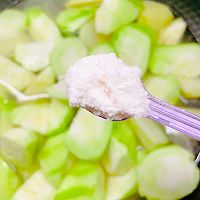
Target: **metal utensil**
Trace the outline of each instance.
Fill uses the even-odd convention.
[[[14,97],[17,102],[21,103],[25,102],[34,101],[41,99],[48,99],[51,97],[47,94],[38,94],[29,96],[25,95],[19,91],[11,85],[8,83],[2,80],[0,80],[0,85],[1,85]]]
[[[200,140],[200,116],[191,113],[187,111],[171,105],[155,97],[148,93],[148,97],[150,102],[148,115],[146,117],[153,120],[158,122],[166,126],[174,129],[191,137],[195,139]]]
[[[200,141],[200,116],[191,113],[185,110],[175,106],[169,104],[155,97],[149,93],[148,92],[149,105],[148,114],[144,117],[153,120],[165,126],[169,127],[187,135],[188,136]],[[88,111],[94,114],[92,109],[88,108],[90,107],[85,107]],[[123,118],[119,120],[112,120],[115,121],[122,121],[127,119],[128,118]],[[100,117],[106,119],[106,117],[105,116],[101,116],[97,115]]]

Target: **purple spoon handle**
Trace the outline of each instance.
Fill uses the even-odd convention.
[[[200,116],[191,113],[177,107],[171,105],[149,94],[148,96],[150,103],[148,115],[146,117],[153,120],[158,122],[166,126],[170,127],[187,135],[198,140],[200,140]]]

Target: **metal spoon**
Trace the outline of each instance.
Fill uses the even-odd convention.
[[[8,83],[2,80],[0,80],[0,85],[2,85],[13,97],[14,95],[15,100],[20,103],[26,102],[39,100],[40,99],[48,99],[51,97],[47,94],[38,94],[29,96],[25,95],[19,91],[11,85]]]
[[[175,106],[173,106],[155,97],[149,93],[148,94],[149,104],[149,108],[147,116],[144,117],[155,121],[161,123],[161,124],[176,130],[189,136],[195,139],[200,141],[200,116],[191,113]],[[84,108],[86,109],[90,112],[94,114],[95,114],[95,110],[93,113],[93,110],[89,108]],[[116,121],[122,121],[128,119],[126,118],[122,118],[119,120],[117,119]],[[98,116],[105,119],[107,118],[104,116]]]
[[[148,115],[145,117],[151,119],[160,123],[166,126],[174,129],[191,137],[195,139],[200,140],[200,116],[191,113],[185,110],[169,104],[155,97],[148,93],[148,97],[150,102]]]

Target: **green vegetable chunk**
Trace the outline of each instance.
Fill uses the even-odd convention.
[[[2,105],[5,104],[5,99],[6,101],[9,97],[8,93],[4,87],[5,86],[0,86],[0,108],[2,108]]]
[[[148,75],[144,80],[144,84],[146,88],[150,93],[159,98],[167,102],[172,104],[176,104],[179,99],[180,93],[180,87],[178,82],[173,76],[167,75]]]
[[[34,8],[30,8],[26,10],[25,13],[28,19],[28,32],[32,38],[36,41],[49,41],[56,42],[61,39],[61,35],[57,26],[56,25],[42,10]]]
[[[50,60],[50,56],[53,49],[53,44],[49,42],[34,42],[30,43],[23,44],[16,46],[15,55],[15,59],[27,69],[31,71],[36,72],[40,71],[49,65]]]
[[[50,87],[48,88],[47,89],[47,93],[53,98],[64,100],[67,100],[67,94],[66,85],[64,79],[59,80],[57,83],[56,83]]]
[[[152,150],[163,145],[165,145],[169,143],[169,140],[166,134],[165,133],[165,129],[161,125],[150,120],[148,119],[143,118],[139,119],[130,119],[129,123],[131,124],[135,134],[136,134],[142,145],[143,146],[148,150]]]
[[[185,78],[195,78],[199,76],[200,74],[200,67],[196,67],[200,65],[200,45],[195,43],[188,43],[186,44],[173,45],[157,47],[153,53],[150,64],[150,69],[152,73],[159,74],[173,74],[173,75]]]
[[[72,65],[76,60],[82,57],[87,55],[87,50],[83,43],[82,43],[80,39],[73,37],[69,38],[67,38],[58,44],[54,50],[51,57],[51,64],[58,77],[60,76],[64,76],[68,67]]]
[[[0,28],[1,26],[0,33],[0,54],[10,57],[13,56],[15,47],[16,45],[27,42],[30,40],[28,36],[25,32],[25,31],[27,24],[27,19],[25,15],[20,11],[16,9],[9,9],[2,11],[0,14]]]
[[[13,128],[8,131],[2,136],[0,138],[0,153],[2,157],[6,160],[10,162],[16,167],[21,168],[25,168],[29,167],[32,163],[38,146],[39,140],[39,138],[37,134],[31,131],[21,128]]]
[[[96,33],[94,25],[94,20],[90,20],[90,21],[84,24],[81,28],[79,32],[79,37],[89,50],[90,49],[95,48],[96,45],[102,43],[106,42],[110,39],[109,36],[107,36]]]
[[[105,200],[113,200],[122,199],[126,199],[131,196],[137,193],[137,180],[136,173],[134,168],[131,168],[127,173],[121,176],[112,176],[108,177],[107,183],[107,187],[106,196]]]
[[[113,39],[114,45],[116,49],[117,55],[127,64],[131,66],[137,65],[141,70],[143,76],[146,71],[149,59],[152,42],[152,37],[146,30],[144,31],[142,26],[136,24],[136,25],[131,26],[127,26],[122,29],[115,35]]]
[[[182,78],[178,78],[179,83],[182,91],[183,95],[188,98],[199,98],[200,96],[200,79],[199,77],[197,78],[192,79]]]
[[[51,138],[47,140],[39,155],[39,159],[40,165],[45,175],[50,182],[51,183],[56,186],[59,186],[64,174],[67,161],[68,157],[68,151],[64,140],[65,134],[60,134],[57,136],[51,137]]]
[[[137,17],[140,11],[142,6],[141,1],[133,0],[110,0],[108,1],[103,1],[101,7],[97,10],[95,18],[95,26],[97,33],[108,35],[112,33],[122,26],[127,24],[135,20]]]
[[[39,169],[39,165],[37,161],[35,160],[36,161],[32,162],[31,166],[29,166],[25,168],[17,168],[17,172],[22,179],[23,183],[24,182],[30,178],[35,172],[35,171]],[[38,150],[40,147],[41,143],[37,146],[39,146]]]
[[[10,199],[13,194],[19,186],[21,184],[21,180],[19,178],[9,166],[0,158],[0,189],[1,187],[0,198],[2,200],[6,200]]]
[[[30,95],[36,94],[38,93],[42,93],[46,92],[46,89],[54,84],[55,80],[56,79],[55,74],[52,68],[51,67],[47,67],[47,68],[40,72],[36,78],[31,82],[33,83],[30,83],[24,92],[25,94]]]
[[[70,0],[68,1],[67,2],[67,7],[77,7],[90,6],[94,6],[98,5],[103,1],[101,0]]]
[[[10,116],[10,112],[9,110],[0,108],[0,136],[4,134],[5,134],[5,132],[13,127],[12,120],[11,122]]]
[[[171,199],[180,199],[185,196],[191,193],[197,186],[199,182],[199,171],[193,160],[193,155],[187,151],[178,146],[172,145],[173,146],[164,147],[154,151],[147,156],[139,166],[137,172],[138,173],[139,191],[140,195],[148,198],[149,199],[158,199],[162,200]]]
[[[125,122],[120,123],[114,124],[112,135],[108,148],[102,160],[102,163],[104,168],[107,172],[108,173],[112,175],[117,175],[117,176],[125,174],[133,165],[136,160],[137,155],[136,152],[136,143],[132,130],[129,125]]]
[[[104,199],[104,176],[103,171],[99,165],[95,163],[89,162],[79,161],[72,169],[65,178],[62,183],[56,195],[55,200],[72,199],[80,199],[95,200]]]
[[[168,26],[161,31],[159,36],[158,43],[161,44],[169,45],[170,44],[176,44],[180,42],[185,32],[187,27],[187,23],[181,18],[176,18],[178,19],[173,20]]]
[[[5,57],[0,55],[0,79],[3,80],[7,82],[16,88],[16,89],[21,90],[25,89],[33,80],[35,77],[35,75],[29,71],[16,64],[9,59]]]
[[[171,10],[170,11],[170,7],[163,3],[161,3],[159,2],[146,0],[145,2],[144,0],[144,8],[141,13],[139,17],[138,21],[143,24],[148,25],[154,29],[155,31],[159,32],[169,24],[174,18],[174,16]]]
[[[14,124],[21,126],[44,135],[50,135],[61,132],[65,127],[69,125],[74,114],[74,110],[68,107],[67,105],[56,100],[52,100],[51,102],[32,103],[26,104],[19,106],[13,110],[12,115],[12,120]]]
[[[114,47],[109,43],[103,43],[98,45],[92,49],[91,54],[95,55],[95,54],[110,53],[114,53],[115,51]]]
[[[14,195],[13,194],[12,200],[23,200],[21,199],[28,200],[53,200],[54,198],[55,190],[53,186],[46,180],[46,178],[43,173],[39,170],[38,170],[18,189]]]
[[[11,117],[11,113],[14,108],[15,108],[16,104],[13,100],[6,99],[6,97],[2,98],[0,94],[0,136],[2,136],[6,132],[13,127],[13,125]],[[0,92],[1,94],[1,89]]]
[[[91,8],[70,8],[68,9],[63,11],[59,14],[57,18],[57,22],[58,26],[63,34],[64,35],[70,35],[77,32],[81,27],[84,24],[91,19],[94,15],[95,9]]]
[[[0,25],[8,28],[8,30],[17,31],[21,31],[26,29],[27,25],[27,19],[24,13],[19,10],[15,9],[9,9],[2,11],[0,14]]]
[[[82,159],[90,160],[99,159],[102,155],[108,143],[110,137],[112,125],[112,123],[108,121],[106,121],[95,116],[87,111],[80,109],[74,119],[69,129],[66,137],[66,141],[68,149],[75,155],[79,158]]]

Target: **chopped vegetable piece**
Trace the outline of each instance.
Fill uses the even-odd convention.
[[[146,150],[143,146],[139,145],[138,145],[136,150],[137,152],[137,164],[138,164],[143,161],[146,156],[148,152],[147,149]]]
[[[165,28],[160,32],[160,35],[158,41],[159,44],[167,44],[165,45],[172,44],[176,44],[180,42],[186,30],[187,26],[186,22],[181,18],[178,18],[173,21]]]
[[[88,199],[95,200],[104,199],[104,176],[103,171],[98,164],[90,162],[79,161],[72,169],[65,178],[62,183],[56,195],[55,200],[72,199]]]
[[[144,80],[144,84],[146,88],[150,93],[159,98],[167,102],[172,104],[176,104],[179,99],[180,93],[180,87],[178,82],[173,76],[169,75],[148,75]]]
[[[2,200],[7,200],[11,198],[13,194],[19,186],[21,183],[21,181],[14,171],[0,158],[0,189],[1,187],[0,198]]]
[[[131,128],[130,127],[126,122],[125,122],[114,124],[112,135],[107,151],[106,151],[102,161],[103,166],[108,173],[112,175],[117,175],[117,176],[125,174],[133,165],[136,160],[137,155],[136,152],[136,142]]]
[[[53,98],[64,100],[67,100],[67,94],[66,85],[64,79],[59,80],[58,82],[47,89],[47,93]]]
[[[40,170],[38,170],[19,188],[12,198],[12,200],[53,200],[54,198],[55,190],[51,184],[46,180],[46,178]]]
[[[86,6],[94,6],[98,5],[103,1],[101,0],[69,0],[67,3],[67,7],[80,7],[83,6],[81,7]]]
[[[200,65],[200,45],[195,43],[189,43],[185,44],[173,45],[157,47],[153,53],[152,56],[150,64],[150,69],[152,73],[159,74],[172,74],[179,77],[190,78],[195,78],[199,76],[200,74],[200,67],[196,67]]]
[[[169,143],[169,140],[166,134],[165,135],[165,131],[164,127],[163,127],[157,123],[154,122],[148,119],[142,118],[140,119],[130,119],[130,124],[131,124],[135,134],[136,134],[140,141],[143,146],[148,150],[152,150],[163,145],[165,145]]]
[[[185,196],[191,193],[197,186],[199,182],[199,171],[193,160],[193,155],[187,151],[178,146],[172,145],[173,146],[164,147],[154,151],[147,156],[139,166],[137,172],[138,172],[139,192],[141,196],[145,196],[149,199],[180,199]]]
[[[92,160],[96,159],[95,160],[100,158],[104,152],[108,143],[111,133],[112,123],[95,116],[87,111],[80,109],[78,112],[69,128],[66,138],[66,143],[69,150],[80,159]]]
[[[0,136],[4,134],[5,134],[5,132],[13,127],[12,120],[11,122],[10,115],[10,111],[9,111],[5,109],[1,109],[0,107]]]
[[[5,57],[0,55],[0,79],[5,81],[7,82],[16,88],[16,89],[21,90],[25,89],[33,80],[35,77],[35,75],[27,70],[22,68],[22,67],[16,64],[7,58]]]
[[[55,100],[53,100],[50,102],[32,103],[21,105],[14,109],[12,113],[12,120],[14,124],[19,125],[23,127],[45,135],[50,135],[61,132],[67,126],[68,126],[71,121],[74,114],[74,110],[70,108],[65,104]]]
[[[11,113],[13,109],[14,109],[16,105],[15,104],[17,103],[13,102],[15,101],[4,99],[3,98],[1,103],[1,96],[0,99],[0,136],[2,136],[7,131],[13,127],[12,119],[11,118]]]
[[[199,78],[192,79],[182,78],[178,78],[179,83],[182,91],[185,97],[188,98],[199,98],[200,96],[200,78],[198,77]]]
[[[137,182],[136,173],[134,168],[131,168],[127,173],[121,176],[112,176],[108,177],[107,184],[106,198],[104,199],[109,200],[126,199],[131,196],[137,193]]]
[[[36,78],[31,82],[33,83],[30,83],[24,92],[25,94],[30,95],[36,94],[39,93],[44,93],[48,87],[52,86],[54,84],[55,80],[55,74],[52,68],[51,67],[47,67],[47,68],[40,72]]]
[[[5,28],[5,26],[8,30],[17,31],[21,31],[26,29],[27,25],[27,20],[26,15],[22,12],[16,9],[9,9],[2,11],[0,14],[0,26]]]
[[[146,71],[150,53],[151,46],[152,44],[151,37],[148,32],[144,32],[141,27],[140,29],[136,24],[135,28],[134,26],[127,26],[119,31],[114,37],[113,40],[116,51],[119,57],[127,64],[131,66],[137,65],[141,70],[142,71],[142,75],[144,75],[145,71]]]
[[[95,26],[97,33],[108,35],[112,33],[122,26],[127,24],[135,20],[137,17],[142,7],[142,1],[132,0],[104,0],[100,8],[97,10],[95,20]]]
[[[113,46],[109,43],[103,43],[98,45],[92,49],[91,54],[98,54],[107,53],[111,53],[115,52],[115,50]]]
[[[58,77],[60,76],[64,76],[68,67],[72,65],[76,60],[82,57],[87,55],[87,50],[83,43],[82,43],[80,39],[73,37],[69,38],[67,38],[58,44],[54,50],[51,57],[51,62],[52,66]]]
[[[91,8],[72,8],[65,10],[60,13],[57,18],[57,23],[60,29],[64,36],[65,35],[70,35],[77,32],[81,27],[84,24],[91,19],[94,15],[95,9]]]
[[[50,60],[50,56],[53,49],[53,47],[52,43],[48,42],[34,42],[30,43],[23,44],[16,46],[15,55],[16,60],[20,63],[27,69],[31,71],[36,72],[40,71],[49,65]]]
[[[113,137],[110,142],[108,149],[108,151],[105,156],[103,160],[103,165],[105,169],[109,174],[114,175],[122,175],[126,173],[130,168],[133,164],[133,161],[130,155],[129,154],[127,147],[122,143]]]
[[[69,152],[68,154],[67,161],[65,168],[65,174],[66,174],[73,168],[77,161],[79,161],[73,154]]]
[[[68,157],[68,151],[64,140],[65,134],[60,134],[57,136],[51,137],[51,138],[47,140],[39,155],[39,159],[40,165],[45,175],[50,182],[51,183],[56,186],[60,186],[58,185],[60,184],[64,174],[67,161]]]
[[[8,131],[2,136],[0,138],[0,153],[3,158],[10,162],[16,167],[22,168],[26,168],[31,165],[37,149],[39,138],[36,133],[33,132],[22,128],[13,128]]]
[[[9,97],[7,96],[9,96],[8,93],[4,87],[0,85],[0,109],[1,107]]]
[[[61,39],[61,35],[59,31],[59,30],[54,22],[41,10],[33,8],[30,8],[26,10],[25,13],[28,19],[28,32],[32,38],[36,41],[49,41],[56,42],[56,41]]]
[[[26,168],[17,168],[17,172],[22,179],[23,183],[24,182],[30,178],[39,168],[38,162],[36,161],[37,162],[33,162],[32,165]],[[42,143],[38,144],[39,148],[37,149],[39,149],[41,144]]]
[[[167,5],[159,2],[153,1],[144,1],[144,8],[141,13],[138,20],[139,22],[152,27],[155,31],[159,32],[171,22],[173,21],[174,17],[173,13]]]
[[[21,31],[16,31],[16,32],[11,30],[10,32],[5,28],[1,28],[0,32],[0,54],[3,55],[7,57],[13,57],[14,55],[16,45],[23,44],[30,41],[30,39],[26,33]],[[1,24],[0,26],[1,27]]]
[[[16,45],[30,41],[29,40],[29,38],[25,32],[25,29],[27,25],[27,20],[25,15],[20,11],[13,9],[9,9],[2,11],[0,14],[0,28],[1,26],[0,33],[0,54],[1,54],[8,57],[13,56],[14,50]]]
[[[79,32],[79,37],[89,50],[90,49],[95,48],[96,45],[102,43],[103,43],[109,40],[110,38],[107,36],[99,34],[96,33],[94,25],[94,21],[92,20],[90,20],[90,21],[84,24],[81,28]]]

